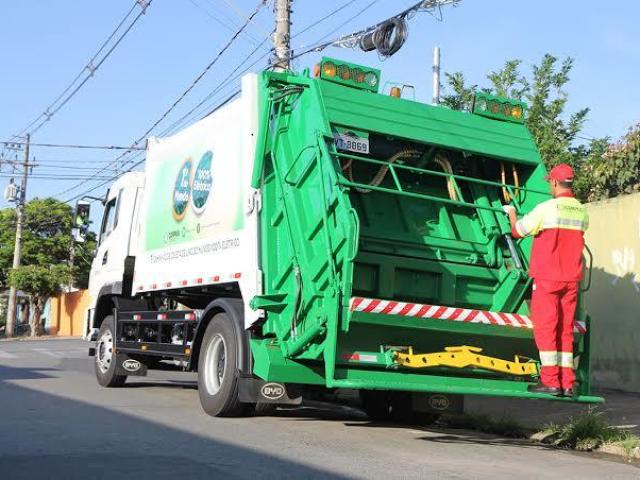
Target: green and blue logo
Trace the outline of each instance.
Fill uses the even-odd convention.
[[[213,180],[212,173],[212,166],[213,154],[211,151],[207,151],[202,156],[195,171],[193,182],[191,188],[191,202],[194,212],[199,216],[204,210],[212,189]]]
[[[181,221],[184,217],[188,206],[191,192],[191,179],[192,163],[191,159],[187,159],[182,165],[178,173],[175,184],[172,197],[172,212],[174,217],[177,221]]]

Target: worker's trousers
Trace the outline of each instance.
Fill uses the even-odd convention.
[[[571,388],[576,380],[573,367],[573,341],[574,317],[577,304],[578,282],[563,282],[534,279],[531,309],[535,340],[539,351],[541,364],[541,374],[540,379],[543,384],[550,387]]]

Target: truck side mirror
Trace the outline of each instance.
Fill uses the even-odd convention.
[[[76,242],[82,243],[85,242],[90,223],[89,216],[90,218],[90,203],[80,200],[76,205],[74,219],[74,225],[72,229],[72,233]]]

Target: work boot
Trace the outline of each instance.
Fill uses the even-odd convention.
[[[561,395],[563,392],[561,388],[548,386],[540,382],[536,384],[528,386],[528,391],[532,393],[539,393],[552,395],[557,396]]]

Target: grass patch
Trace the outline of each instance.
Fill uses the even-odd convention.
[[[621,447],[625,452],[627,456],[630,456],[632,452],[636,449],[640,448],[640,437],[637,436],[627,431],[628,437],[614,442],[613,444]]]
[[[501,436],[509,438],[525,438],[528,436],[526,430],[513,418],[506,416],[499,419],[495,419],[488,415],[482,414],[461,414],[448,417],[442,422],[448,427],[455,428],[468,429]]]
[[[609,425],[601,412],[590,408],[586,413],[576,417],[572,417],[567,424],[552,424],[545,426],[543,433],[553,434],[555,438],[553,442],[556,446],[584,451],[590,451],[604,444],[611,444],[621,446],[629,456],[635,447],[640,446],[640,438],[627,430]]]

